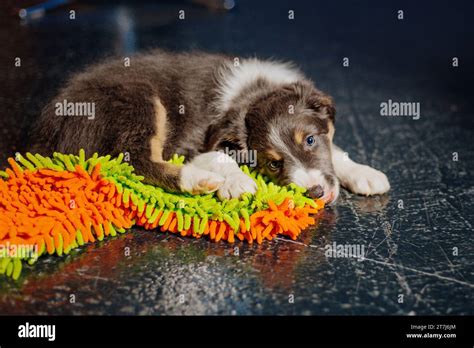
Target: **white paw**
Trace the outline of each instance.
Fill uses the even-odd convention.
[[[239,170],[227,175],[225,179],[225,183],[221,186],[217,193],[218,197],[222,200],[225,199],[238,198],[244,193],[248,192],[253,194],[257,191],[257,186],[253,179],[252,179],[247,175]]]
[[[224,176],[224,177],[235,172],[240,170],[237,163],[233,158],[222,152],[217,151],[213,151],[200,154],[193,159],[190,164],[202,169],[218,173]]]
[[[188,164],[183,166],[181,170],[180,185],[182,191],[194,194],[205,194],[213,192],[220,188],[225,182],[225,178],[219,174],[198,168],[192,164]]]
[[[356,165],[351,171],[341,182],[343,186],[350,190],[351,192],[359,194],[368,196],[369,195],[381,194],[385,193],[390,190],[390,185],[387,176],[382,172],[368,166],[364,165]]]

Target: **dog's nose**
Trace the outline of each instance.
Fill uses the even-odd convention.
[[[324,195],[324,191],[321,185],[317,185],[313,186],[308,189],[308,196],[314,199],[316,198],[320,198]]]

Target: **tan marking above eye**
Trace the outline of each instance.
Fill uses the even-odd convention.
[[[294,134],[294,137],[297,144],[301,144],[302,143],[305,136],[305,134],[300,130],[296,130]]]
[[[276,151],[269,149],[271,150],[267,150],[267,154],[271,157],[271,160],[275,160],[278,161],[282,160],[282,156],[280,156]]]

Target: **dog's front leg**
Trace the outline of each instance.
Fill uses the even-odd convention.
[[[335,172],[342,186],[354,193],[368,196],[369,195],[382,194],[387,192],[390,188],[389,182],[385,174],[369,166],[356,163],[349,158],[347,154],[342,151],[339,147],[333,145],[332,150],[332,159]]]
[[[226,199],[237,198],[246,192],[255,193],[257,189],[257,185],[249,176],[242,172],[237,163],[233,158],[222,152],[214,151],[201,154],[195,157],[191,162],[192,165],[201,169],[216,173],[224,177],[226,182],[218,189],[217,194],[220,199]]]

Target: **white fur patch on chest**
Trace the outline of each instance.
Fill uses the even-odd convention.
[[[219,91],[220,96],[218,106],[221,111],[228,110],[231,106],[232,102],[241,92],[245,88],[258,79],[262,78],[274,84],[285,84],[295,82],[303,78],[302,74],[288,63],[272,61],[263,61],[256,59],[243,59],[238,66],[231,66],[230,70],[226,70],[220,75],[221,80],[219,82],[220,86]]]

